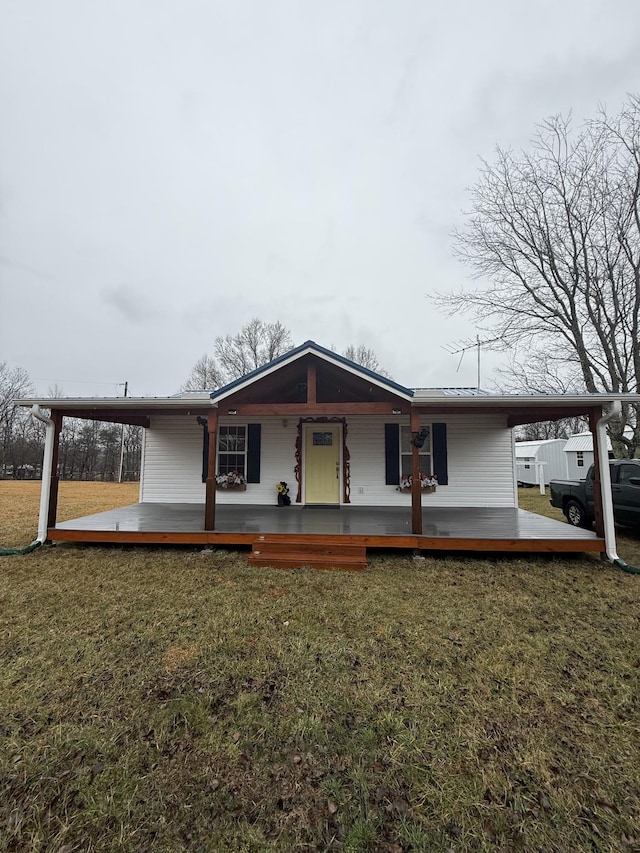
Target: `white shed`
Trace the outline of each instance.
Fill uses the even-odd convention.
[[[567,439],[564,449],[566,460],[566,473],[565,475],[567,479],[584,479],[587,471],[594,460],[593,445],[593,437],[591,431],[578,434],[574,434]],[[611,455],[612,447],[609,439],[607,436],[607,449]]]
[[[524,441],[515,443],[515,455],[518,483],[526,485],[538,485],[542,481],[546,485],[553,479],[566,479],[566,457],[564,450],[566,439],[549,439],[547,440]]]

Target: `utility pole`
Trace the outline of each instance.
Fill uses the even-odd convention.
[[[120,461],[119,468],[118,483],[122,482],[124,455],[125,424],[123,423],[121,426],[121,438]],[[124,396],[126,399],[128,390],[128,381],[124,381]]]

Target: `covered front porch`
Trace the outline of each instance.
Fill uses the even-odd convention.
[[[384,507],[344,506],[340,507],[223,505],[217,506],[215,530],[205,530],[203,505],[191,503],[140,503],[59,523],[48,529],[47,536],[50,540],[95,543],[254,546],[265,538],[332,544],[349,543],[367,548],[455,551],[530,552],[602,552],[605,541],[594,533],[514,507],[431,507],[422,509],[422,533],[412,533],[412,512],[410,507]]]

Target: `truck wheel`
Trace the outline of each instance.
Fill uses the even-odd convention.
[[[584,509],[580,503],[571,499],[567,503],[564,509],[565,515],[569,524],[576,527],[590,528],[591,522],[587,516]]]

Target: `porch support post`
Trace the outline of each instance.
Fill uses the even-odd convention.
[[[415,445],[414,440],[420,430],[420,413],[416,409],[412,408],[410,412],[410,429],[412,441],[412,482],[411,493],[412,515],[412,533],[418,535],[422,535],[422,515],[421,496],[420,467],[419,448]]]
[[[56,523],[59,486],[58,464],[59,456],[59,439],[63,421],[63,413],[59,410],[51,410],[51,419],[54,425],[52,455],[52,462],[50,480],[50,484],[49,503],[47,515],[47,528],[54,528]]]
[[[596,426],[598,421],[602,416],[602,412],[601,408],[592,408],[589,413],[589,427],[592,435],[594,475],[594,502],[595,532],[600,538],[604,537],[604,524],[601,473],[600,461],[597,443],[598,438]]]
[[[208,414],[207,420],[208,438],[207,474],[206,481],[205,514],[205,522],[204,526],[206,531],[211,531],[215,530],[215,497],[216,493],[215,484],[216,457],[217,443],[218,409],[213,409]]]

